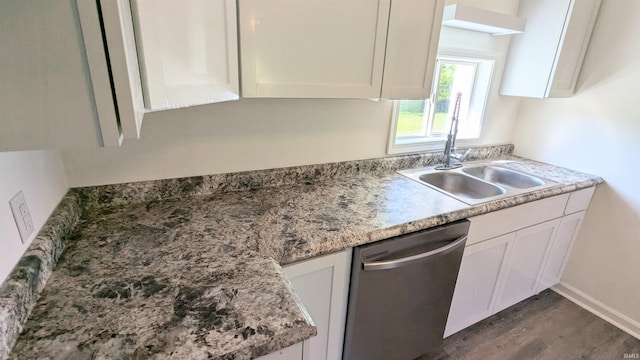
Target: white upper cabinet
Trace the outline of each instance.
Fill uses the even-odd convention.
[[[601,0],[521,0],[518,15],[526,19],[527,23],[524,33],[513,37],[503,77],[500,94],[506,95],[541,98],[550,97],[565,97],[572,96],[593,28]]]
[[[390,0],[304,0],[298,1],[276,0],[239,0],[242,92],[243,97],[337,98],[379,98],[381,88]]]
[[[392,0],[387,39],[382,91],[382,97],[390,99],[421,99],[430,98],[432,85],[444,5],[444,0],[425,0],[421,1],[409,0]]]
[[[103,29],[104,45],[108,52],[110,67],[111,83],[114,99],[117,105],[117,113],[123,138],[138,139],[140,135],[144,112],[143,96],[135,41],[133,31],[132,17],[129,0],[100,0]],[[84,43],[88,46],[99,46],[99,42],[89,45],[86,39]],[[77,0],[86,2],[88,0]]]
[[[242,97],[339,98],[428,98],[430,94],[442,16],[445,0],[426,0],[422,1],[404,0],[305,0],[297,1],[275,0],[239,0],[239,14]]]
[[[81,25],[85,54],[89,68],[91,85],[104,146],[116,146],[121,145],[124,139],[138,139],[140,135],[144,112],[144,108],[137,53],[133,36],[133,26],[130,8],[128,0],[77,0],[78,12]]]
[[[54,148],[77,148],[121,145],[124,139],[139,139],[144,111],[143,99],[129,0],[85,0],[57,1],[35,0],[0,2],[0,95],[0,109],[7,120],[0,122],[0,151]]]
[[[2,116],[0,123],[0,151],[25,150],[51,148],[96,147],[102,145],[105,131],[101,131],[101,124],[96,113],[90,75],[81,34],[81,25],[76,16],[77,10],[75,1],[0,1],[0,112]],[[109,103],[111,115],[103,120],[116,128],[117,124],[113,102]],[[100,34],[99,24],[96,20],[97,33]],[[108,77],[105,65],[104,74]]]
[[[134,16],[135,32],[143,83],[145,105],[147,109],[158,110],[183,107],[239,99],[239,93],[236,6],[235,0],[131,0],[131,5]]]

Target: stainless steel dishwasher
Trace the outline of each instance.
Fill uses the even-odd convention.
[[[435,349],[442,342],[444,330],[467,237],[469,222],[465,220],[361,246],[354,248],[343,359],[348,360],[411,360]]]

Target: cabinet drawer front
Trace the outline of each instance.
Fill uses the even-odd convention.
[[[593,187],[584,189],[571,193],[566,206],[564,213],[566,215],[575,213],[581,211],[586,210],[595,191],[595,187]]]
[[[475,243],[501,235],[510,232],[516,231],[523,228],[557,218],[563,215],[569,194],[560,195],[524,204],[514,207],[470,218],[471,223],[467,245]]]

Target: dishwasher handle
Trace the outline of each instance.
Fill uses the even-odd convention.
[[[363,262],[363,270],[367,271],[384,270],[402,267],[421,261],[459,246],[467,240],[467,235],[464,235],[443,246],[430,251],[398,259],[368,262]]]

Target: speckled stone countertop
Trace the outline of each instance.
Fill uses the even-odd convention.
[[[275,351],[313,336],[316,328],[281,271],[282,265],[535,200],[596,185],[602,178],[510,156],[500,157],[511,161],[501,165],[529,172],[559,182],[555,187],[474,206],[467,205],[393,172],[360,172],[347,176],[232,192],[215,192],[205,195],[126,203],[111,202],[110,206],[94,206],[87,209],[33,310],[10,355],[14,359],[48,358],[53,359],[150,358],[203,359],[249,359]]]

